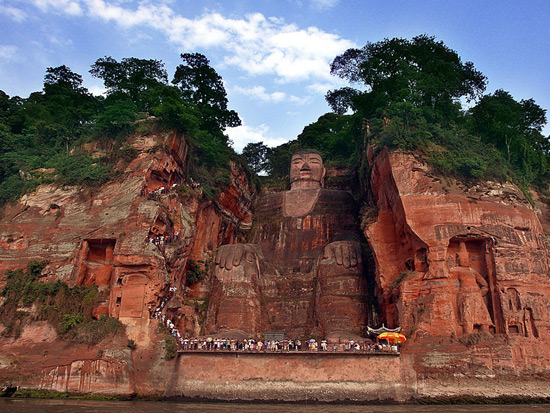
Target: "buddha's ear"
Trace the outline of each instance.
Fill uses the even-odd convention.
[[[324,180],[326,173],[326,169],[327,168],[323,167],[323,170],[321,178],[321,186],[324,187],[324,184],[325,180]]]

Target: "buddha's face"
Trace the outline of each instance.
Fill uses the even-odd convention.
[[[314,153],[302,153],[293,155],[290,167],[290,179],[291,187],[295,184],[302,183],[310,183],[317,186],[320,186],[325,173],[322,157],[318,154]]]

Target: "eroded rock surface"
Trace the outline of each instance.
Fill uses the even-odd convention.
[[[548,241],[535,210],[519,189],[512,184],[486,183],[468,187],[431,175],[428,167],[411,154],[388,152],[384,150],[372,162],[371,186],[377,203],[377,218],[364,226],[365,234],[372,247],[376,262],[379,297],[386,324],[391,326],[405,326],[405,332],[428,342],[434,336],[454,339],[487,332],[492,336],[503,335],[508,339],[499,346],[509,357],[491,357],[493,371],[513,365],[512,369],[546,369],[544,362],[550,355],[542,345],[549,337],[549,313],[550,295]],[[453,346],[449,345],[449,354],[454,353]]]
[[[246,176],[238,165],[231,163],[230,183],[217,199],[209,201],[202,197],[202,189],[187,171],[188,144],[181,135],[170,133],[132,137],[129,142],[140,154],[127,165],[116,165],[124,170],[120,178],[92,191],[81,188],[66,188],[44,185],[18,202],[5,208],[1,223],[0,252],[0,275],[9,269],[25,268],[30,261],[38,260],[50,262],[42,273],[44,281],[60,280],[71,286],[96,286],[108,292],[107,300],[94,309],[94,316],[107,315],[118,319],[126,325],[128,338],[134,340],[141,351],[154,347],[153,337],[157,322],[151,319],[152,313],[172,286],[178,288],[164,311],[184,334],[200,334],[199,319],[204,316],[192,300],[206,297],[207,287],[199,283],[192,286],[187,282],[187,263],[191,258],[204,269],[216,248],[223,242],[232,242],[237,233],[250,227],[252,219],[250,208],[254,193],[249,189]],[[94,354],[97,360],[80,361],[78,351],[69,350],[75,361],[52,367],[40,367],[44,372],[44,386],[57,390],[63,388],[69,391],[102,391],[92,371],[105,371],[104,377],[125,382],[120,391],[126,393],[130,387],[127,364],[120,380],[115,357],[107,360]],[[4,349],[16,347],[28,338],[28,328],[33,325],[39,331],[38,324],[30,324],[20,339],[2,338],[0,344]],[[78,388],[72,382],[75,370],[90,369],[91,379],[82,378],[83,382]],[[66,343],[55,338],[49,341],[50,346],[67,347]],[[34,347],[38,343],[26,343]]]

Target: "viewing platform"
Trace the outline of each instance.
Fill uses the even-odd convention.
[[[176,351],[179,354],[208,355],[234,355],[235,357],[244,356],[303,356],[307,357],[316,356],[328,357],[335,356],[377,356],[396,357],[400,356],[400,352],[390,351],[245,351],[223,350],[180,350]]]

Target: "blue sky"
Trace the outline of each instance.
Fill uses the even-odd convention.
[[[455,0],[410,1],[338,0],[232,0],[222,1],[200,0],[0,0],[0,89],[11,95],[28,96],[31,92],[41,90],[46,68],[65,64],[84,77],[84,86],[96,93],[102,93],[102,83],[88,74],[89,67],[102,56],[162,59],[171,78],[183,52],[202,52],[225,81],[230,107],[240,114],[244,125],[227,131],[238,152],[248,142],[260,140],[274,147],[296,137],[304,127],[329,110],[324,98],[326,91],[344,84],[329,74],[329,64],[335,56],[350,48],[392,37],[410,38],[423,33],[434,36],[459,53],[463,61],[470,61],[489,78],[487,93],[501,88],[510,92],[517,100],[532,98],[543,108],[550,109],[550,0],[511,1]],[[543,133],[550,133],[548,125]]]

